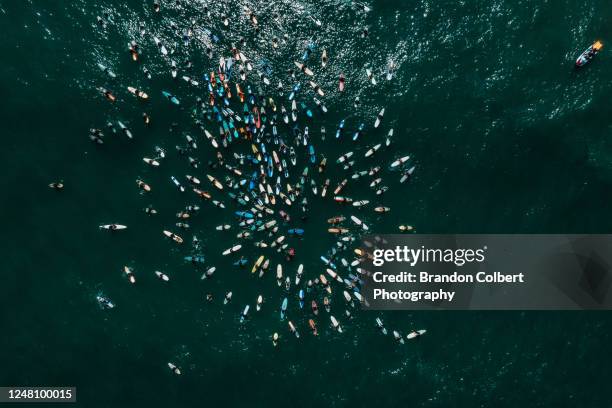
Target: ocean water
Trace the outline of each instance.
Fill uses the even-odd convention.
[[[184,134],[197,134],[190,111],[204,90],[170,78],[168,60],[161,57],[150,36],[140,37],[138,22],[169,46],[176,40],[177,64],[191,58],[194,78],[216,67],[220,55],[228,56],[231,44],[244,37],[247,45],[240,49],[255,62],[268,61],[273,85],[282,78],[286,96],[279,97],[274,86],[263,88],[278,101],[286,97],[292,83],[287,73],[309,42],[317,43],[310,61],[330,112],[308,122],[316,152],[328,156],[327,175],[334,185],[348,174],[332,162],[349,149],[360,156],[394,127],[393,144],[369,163],[359,159],[358,169],[380,164],[388,191],[381,200],[363,181],[348,183],[345,194],[391,207],[391,213],[354,212],[378,233],[396,232],[399,224],[412,224],[422,233],[608,233],[612,228],[608,210],[612,189],[612,152],[609,96],[612,90],[612,60],[605,41],[612,36],[610,2],[534,1],[371,1],[367,13],[360,4],[344,1],[307,1],[163,2],[161,14],[154,13],[149,1],[0,1],[0,79],[4,225],[2,282],[0,286],[0,385],[75,385],[80,407],[217,406],[336,406],[377,404],[423,407],[609,406],[607,387],[612,320],[608,313],[528,312],[403,312],[383,313],[355,311],[347,320],[340,291],[333,292],[332,310],[346,330],[342,335],[330,330],[325,311],[319,316],[320,337],[311,336],[306,323],[311,313],[299,310],[296,294],[277,287],[271,270],[260,280],[219,255],[237,241],[237,229],[218,233],[213,226],[223,223],[235,224],[232,206],[223,211],[204,202],[189,231],[202,239],[208,264],[218,267],[213,279],[200,281],[200,272],[181,260],[189,251],[164,240],[160,231],[176,223],[175,213],[198,200],[178,193],[168,178],[194,172],[173,148],[184,143]],[[299,263],[305,265],[305,280],[324,272],[319,259],[333,244],[325,219],[353,211],[329,201],[312,198],[308,220],[302,223],[295,208],[292,225],[307,230],[302,240],[291,240],[298,254],[284,269],[293,277]],[[425,327],[429,332],[420,340],[401,346],[378,332],[373,320],[378,316],[402,333]],[[409,153],[417,170],[410,183],[399,185],[399,173],[386,170],[391,160]],[[574,58],[596,39],[604,40],[605,50],[583,70],[573,69]],[[284,295],[290,297],[289,316],[299,327],[301,339],[295,340],[277,315]],[[199,30],[187,50],[169,26],[174,21],[181,30],[194,18]],[[169,155],[159,169],[147,168],[140,158],[152,155],[155,144],[165,147]],[[266,298],[263,310],[241,325],[238,318],[245,304],[253,305],[259,292]],[[133,141],[105,130],[106,121],[124,121],[135,135]],[[205,140],[198,137],[201,180],[213,153]],[[221,36],[212,61],[205,56],[206,28]],[[132,63],[126,45],[132,38],[140,42],[144,54],[139,64]],[[93,146],[86,136],[90,127],[102,128],[107,136],[104,146]],[[124,234],[101,233],[96,226],[110,221],[129,225]],[[125,91],[128,84],[146,90],[152,99],[143,105]],[[110,311],[100,310],[94,298],[99,292],[109,296],[118,307]],[[242,13],[245,5],[257,14],[261,31],[257,34]],[[161,89],[171,90],[182,101],[179,109],[161,99]],[[138,283],[132,287],[121,274],[122,265],[133,266]],[[113,90],[119,100],[112,105],[95,90],[99,85]],[[139,176],[154,187],[150,195],[140,195],[134,181]],[[395,61],[398,70],[391,82],[382,78],[389,60]],[[368,126],[359,144],[349,137],[361,121]],[[346,119],[347,132],[339,142],[333,137],[339,120]],[[63,178],[67,188],[60,193],[47,189],[47,183]],[[242,252],[252,264],[261,251],[246,244]],[[310,87],[304,82],[299,100],[313,106]],[[97,68],[97,61],[110,66],[118,78],[111,79]],[[173,279],[163,286],[152,273],[159,268]],[[180,365],[184,375],[175,376],[165,367],[168,360]],[[380,108],[387,108],[381,128],[371,128]],[[321,49],[328,49],[329,65],[323,70],[319,62]],[[141,210],[152,203],[161,214],[150,218]],[[370,85],[364,68],[372,68],[380,84]],[[231,304],[223,307],[220,300],[229,289],[235,293]],[[337,77],[346,75],[346,92],[337,93]],[[145,128],[140,116],[146,110],[152,117],[151,127]],[[105,29],[96,24],[96,16],[108,15]],[[276,349],[269,337],[276,331],[282,336]],[[143,64],[154,74],[149,82],[142,73]],[[222,14],[232,18],[229,28],[222,27]],[[249,80],[255,92],[260,82],[254,74]],[[278,49],[271,48],[271,37],[282,39]],[[327,126],[327,139],[321,140],[320,125]],[[291,168],[294,182],[303,167]],[[352,106],[356,95],[362,100],[358,110]],[[215,136],[217,125],[204,124]],[[308,157],[298,149],[301,164]],[[248,151],[245,143],[235,151]]]

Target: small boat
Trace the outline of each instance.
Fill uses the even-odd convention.
[[[596,41],[580,55],[577,59],[575,63],[576,67],[581,67],[585,65],[603,48],[603,44],[599,41]]]

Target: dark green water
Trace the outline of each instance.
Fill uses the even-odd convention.
[[[202,212],[190,222],[217,271],[213,280],[199,281],[199,273],[181,261],[186,252],[162,239],[161,230],[175,222],[174,213],[197,200],[180,195],[167,179],[192,171],[174,151],[186,132],[195,133],[189,113],[199,90],[174,81],[150,38],[139,38],[138,21],[168,43],[175,40],[168,25],[173,20],[182,28],[190,18],[224,36],[219,48],[227,57],[230,43],[246,37],[245,54],[255,61],[265,57],[288,88],[287,72],[311,37],[318,47],[312,58],[317,80],[325,90],[329,114],[309,123],[316,149],[331,159],[351,149],[362,155],[368,145],[382,141],[390,125],[396,129],[392,149],[380,153],[377,160],[385,166],[402,154],[412,154],[418,169],[409,185],[399,185],[397,172],[383,175],[390,189],[382,202],[393,210],[380,218],[370,213],[357,214],[377,232],[395,232],[397,224],[413,224],[419,232],[608,233],[612,228],[608,210],[612,184],[609,96],[612,90],[612,57],[607,47],[585,70],[573,70],[574,58],[596,38],[612,39],[611,3],[450,1],[372,2],[369,14],[345,2],[247,2],[259,17],[262,33],[257,37],[241,13],[244,1],[225,5],[209,3],[211,18],[202,13],[203,3],[193,1],[179,9],[167,5],[158,16],[142,2],[0,1],[0,76],[4,231],[0,318],[0,385],[76,385],[82,407],[239,406],[383,404],[422,407],[610,406],[607,391],[612,320],[607,313],[381,313],[388,327],[405,332],[418,328],[429,329],[422,341],[399,346],[373,326],[377,313],[354,311],[351,321],[344,317],[339,290],[332,301],[346,333],[336,334],[321,321],[319,338],[310,337],[306,325],[309,314],[300,312],[292,296],[288,315],[299,325],[302,336],[297,342],[277,318],[283,294],[269,274],[261,281],[218,254],[237,241],[235,229],[219,234],[213,226],[234,221],[230,209],[223,211],[202,203]],[[312,199],[310,215],[304,240],[295,244],[298,255],[287,269],[293,277],[298,263],[304,263],[306,279],[323,271],[318,259],[335,241],[324,231],[326,218],[347,212],[333,202]],[[127,122],[136,140],[110,134],[100,149],[86,139],[89,127],[103,128],[108,120]],[[347,137],[362,119],[369,126],[360,144],[332,138],[339,119],[347,118]],[[155,76],[149,82],[130,59],[125,44],[134,37],[143,45],[143,62]],[[196,77],[216,66],[220,53],[210,62],[200,46],[190,50]],[[159,169],[145,168],[140,157],[151,156],[154,145],[163,145],[170,154]],[[268,303],[243,326],[237,321],[244,304],[253,303],[260,292]],[[365,182],[348,184],[346,195],[377,200]],[[143,87],[153,99],[143,108],[124,88],[129,85]],[[96,227],[111,221],[130,225],[125,234],[102,234]],[[101,311],[94,298],[101,290],[118,305],[114,311]],[[161,100],[160,89],[171,89],[183,102],[178,110]],[[399,65],[396,77],[388,83],[381,76],[390,57]],[[133,287],[120,275],[123,264],[135,267],[138,283]],[[119,100],[112,106],[94,89],[99,85],[113,89]],[[140,195],[133,180],[143,176],[154,188],[149,196]],[[382,106],[387,108],[382,129],[372,130],[373,118]],[[364,70],[366,64],[376,71],[380,86],[369,86]],[[47,189],[47,183],[62,178],[68,187],[61,194]],[[173,280],[164,287],[152,274],[155,269],[165,270]],[[324,71],[317,65],[321,49],[327,47],[331,62]],[[113,81],[95,66],[101,60],[119,75]],[[95,17],[107,11],[111,18],[106,30],[96,26]],[[345,176],[340,167],[329,165],[328,175],[335,183]],[[339,72],[348,77],[345,94],[335,92]],[[183,376],[173,376],[165,365],[169,360],[181,365]],[[199,138],[201,161],[212,158],[211,149]],[[220,298],[228,290],[234,290],[234,303],[223,308]],[[270,47],[271,36],[290,38],[275,51]],[[139,115],[146,108],[154,123],[146,130]],[[149,219],[141,210],[152,203],[161,213]],[[276,330],[282,335],[280,347],[273,348],[269,336]],[[252,263],[260,251],[250,246],[242,251]],[[234,17],[229,29],[222,28],[220,14]],[[320,141],[319,125],[327,125],[328,140]],[[354,110],[352,100],[359,94],[363,107]],[[321,19],[323,27],[317,28],[306,15]],[[205,293],[213,293],[215,302],[205,302]],[[180,124],[177,131],[168,132],[172,121]],[[359,36],[367,25],[369,38]]]

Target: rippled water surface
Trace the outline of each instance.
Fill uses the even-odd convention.
[[[170,78],[170,58],[162,58],[151,37],[156,35],[168,46],[181,69],[190,58],[194,78],[217,67],[219,58],[244,37],[242,51],[256,66],[247,83],[284,103],[294,81],[287,74],[309,43],[317,44],[310,60],[329,112],[308,122],[316,153],[327,156],[332,187],[348,174],[332,161],[350,149],[360,156],[394,127],[393,144],[370,163],[359,162],[359,169],[380,163],[388,192],[381,200],[364,180],[350,182],[344,194],[393,208],[390,213],[354,212],[377,232],[396,232],[399,224],[413,224],[419,232],[606,233],[612,230],[608,203],[611,197],[612,155],[609,94],[612,89],[612,59],[605,40],[612,38],[610,2],[536,1],[234,1],[230,2],[162,1],[161,13],[154,12],[150,1],[0,1],[0,80],[3,172],[4,258],[0,288],[0,385],[77,385],[80,407],[234,405],[238,406],[384,404],[423,407],[607,406],[606,388],[612,320],[604,313],[378,313],[353,310],[352,319],[345,318],[340,289],[332,295],[333,310],[345,328],[343,335],[330,330],[324,313],[317,339],[307,329],[308,313],[301,312],[292,290],[288,316],[298,324],[302,337],[296,341],[277,317],[284,291],[276,286],[272,270],[261,280],[217,254],[236,241],[236,229],[220,233],[213,226],[234,222],[233,208],[223,211],[205,204],[184,236],[199,235],[206,255],[218,268],[213,280],[200,281],[200,272],[181,260],[187,251],[162,240],[161,227],[176,222],[174,214],[191,201],[178,193],[168,178],[192,171],[173,146],[184,143],[184,133],[195,134],[192,109],[204,90]],[[306,229],[304,240],[292,240],[298,255],[285,269],[293,277],[299,263],[304,263],[306,280],[324,271],[319,259],[336,241],[326,231],[326,218],[351,212],[333,202],[311,198],[309,219],[302,223],[295,208],[294,225]],[[429,330],[420,341],[400,346],[377,330],[373,320],[380,314],[389,328]],[[577,55],[598,37],[607,47],[590,65],[577,72],[572,66]],[[409,153],[417,170],[409,184],[399,184],[400,173],[387,170],[390,161]],[[166,148],[169,156],[158,170],[147,167],[141,161],[157,144]],[[262,292],[266,300],[263,310],[240,325],[239,312]],[[133,141],[106,131],[107,121],[124,121],[134,133]],[[114,221],[130,225],[125,234],[108,235],[96,230],[99,224]],[[108,136],[102,148],[92,145],[86,135],[90,127],[104,128]],[[143,107],[125,89],[129,84],[146,90],[152,99]],[[132,63],[126,45],[134,38],[142,45],[141,63]],[[101,291],[118,305],[114,311],[101,311],[94,298]],[[131,287],[120,274],[122,265],[134,266],[139,283]],[[197,154],[204,166],[215,156],[203,137]],[[139,195],[134,179],[144,177],[155,189],[149,196]],[[310,88],[299,74],[303,87],[298,99],[315,109]],[[161,89],[171,90],[182,102],[178,109],[161,99]],[[119,101],[110,105],[95,89],[101,85],[114,91]],[[263,86],[254,72],[268,64],[272,86]],[[171,285],[162,286],[151,273],[158,268],[172,276]],[[260,29],[257,33],[243,12],[245,6],[257,13]],[[339,120],[345,119],[347,132],[340,142],[333,137]],[[349,139],[361,121],[367,126],[359,144]],[[44,186],[63,178],[67,189],[57,194]],[[253,263],[261,251],[250,244],[241,251]],[[179,35],[193,25],[193,39],[186,48]],[[181,366],[184,375],[176,377],[165,366],[171,360]],[[371,127],[378,111],[387,108],[381,128]],[[234,301],[224,308],[220,301],[227,290],[234,290]],[[118,75],[112,80],[96,66],[101,61]],[[383,79],[391,60],[398,67],[392,80]],[[152,203],[161,214],[149,218],[141,210]],[[346,92],[336,91],[339,74],[346,75]],[[329,65],[323,69],[319,62],[322,49],[328,51]],[[372,69],[379,85],[370,85],[364,68]],[[277,330],[282,337],[276,350],[269,338]],[[153,118],[149,129],[141,121],[143,109]],[[279,79],[285,84],[282,98],[275,88]],[[304,150],[297,150],[300,164],[308,160]],[[294,183],[303,168],[291,168]],[[96,15],[105,17],[106,27],[96,24]],[[320,126],[327,127],[327,140],[321,140]],[[152,72],[152,80],[144,78],[143,65]],[[221,15],[230,17],[229,27],[223,27]],[[206,57],[207,46],[213,46],[213,60]],[[218,125],[204,124],[216,136]],[[215,297],[210,304],[203,299],[208,292]],[[211,44],[209,31],[221,39]],[[248,144],[235,149],[248,153]]]

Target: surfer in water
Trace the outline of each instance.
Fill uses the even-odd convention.
[[[294,258],[295,254],[295,250],[294,248],[290,248],[287,250],[286,257],[287,261],[291,261]]]
[[[63,182],[61,179],[60,181],[51,183],[50,182],[49,187],[57,191],[63,190],[64,186]]]

